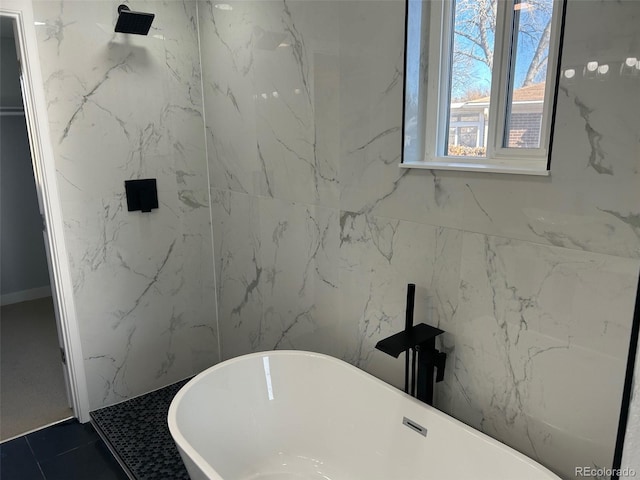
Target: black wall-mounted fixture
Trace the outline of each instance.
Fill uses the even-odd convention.
[[[156,179],[141,179],[139,180],[129,180],[125,181],[125,189],[127,200],[127,205],[128,211],[134,211],[151,212],[151,210],[158,207],[158,203]]]
[[[405,393],[409,393],[429,405],[433,405],[434,375],[436,371],[435,382],[443,381],[446,362],[446,353],[437,351],[435,344],[436,337],[445,332],[440,329],[423,323],[413,326],[413,319],[415,296],[415,284],[408,284],[405,326],[404,331],[397,333],[378,342],[375,348],[396,358],[405,351]],[[411,364],[411,378],[409,378],[410,362]]]
[[[121,4],[118,8],[118,14],[119,14],[115,28],[115,32],[143,35],[147,35],[150,29],[152,23],[156,14],[131,11],[127,5]]]

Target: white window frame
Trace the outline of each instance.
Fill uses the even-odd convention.
[[[424,158],[403,158],[401,168],[415,168],[476,171],[538,175],[549,175],[549,151],[556,90],[564,0],[553,0],[553,8],[540,140],[540,148],[531,149],[503,147],[504,143],[509,81],[509,53],[513,35],[514,7],[515,0],[497,0],[496,25],[488,126],[486,157],[456,156],[445,155],[444,150],[448,133],[449,93],[450,61],[453,37],[453,18],[454,0],[431,0],[426,2],[431,7],[430,16],[429,35],[425,35],[428,45],[428,52],[429,64],[427,81],[424,135]]]

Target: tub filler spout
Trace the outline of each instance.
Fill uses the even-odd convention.
[[[409,284],[407,292],[407,302],[405,328],[402,332],[397,333],[378,342],[375,348],[396,358],[405,351],[405,393],[409,393],[429,405],[433,404],[434,381],[438,382],[443,381],[446,362],[446,353],[437,351],[434,339],[445,331],[423,323],[413,326],[413,315],[415,295],[415,284]],[[409,375],[410,365],[411,363],[411,378]],[[434,374],[437,369],[437,373],[434,380]]]

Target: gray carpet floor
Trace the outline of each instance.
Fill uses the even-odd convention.
[[[0,310],[0,441],[5,440],[32,430],[72,416],[72,411],[67,402],[56,327],[52,297],[3,306]]]

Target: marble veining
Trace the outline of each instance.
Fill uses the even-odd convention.
[[[574,478],[573,465],[607,465],[613,455],[626,361],[626,346],[629,337],[639,265],[637,261],[475,234],[464,234],[459,305],[454,317],[454,370],[447,378],[447,402],[440,405],[450,413],[538,459],[568,478]],[[590,395],[595,402],[580,402],[580,408],[569,414],[562,405],[566,398],[582,398]],[[617,391],[617,401],[606,402]]]
[[[133,54],[129,54],[128,56],[116,64],[107,69],[103,76],[92,89],[82,96],[80,104],[72,114],[64,128],[58,143],[62,143],[67,137],[72,126],[78,115],[82,112],[85,105],[97,91],[109,78],[112,72],[118,69],[122,69],[126,71],[126,63],[132,58]],[[100,108],[104,110],[108,113],[112,113],[109,110],[96,104]],[[123,128],[127,135],[127,131]]]
[[[223,344],[223,358],[234,356],[239,345],[251,351],[279,348],[317,349],[322,347],[313,334],[320,319],[337,318],[335,307],[338,283],[335,269],[328,263],[337,250],[337,219],[329,210],[265,198],[255,199],[244,194],[213,190],[212,195],[214,223],[222,226],[214,236],[216,251],[216,266],[218,274],[218,295],[221,313],[221,332],[231,341]]]
[[[113,32],[118,7],[111,2],[34,2],[36,30],[46,96],[68,248],[91,406],[93,410],[152,390],[194,374],[219,360],[210,215],[197,27],[197,7],[195,2],[140,2],[135,8],[157,14],[149,36],[137,37]],[[158,180],[159,209],[147,214],[127,212],[123,180],[152,177]]]
[[[337,205],[336,160],[324,129],[318,128],[316,118],[326,110],[336,108],[332,80],[316,73],[314,60],[321,62],[314,39],[308,40],[301,34],[315,18],[305,15],[298,2],[232,2],[233,11],[214,10],[211,2],[202,2],[201,15],[203,57],[213,57],[232,68],[218,75],[220,64],[212,65],[203,64],[204,71],[215,68],[217,77],[209,82],[209,76],[205,74],[205,91],[214,93],[205,99],[205,111],[229,109],[224,123],[218,123],[216,114],[208,128],[208,142],[217,160],[211,164],[213,186],[293,201]],[[229,140],[242,134],[242,146]],[[281,66],[277,69],[262,68],[275,62]]]
[[[581,116],[585,124],[585,129],[591,149],[588,165],[600,174],[604,174],[613,175],[613,170],[612,166],[606,166],[602,164],[606,157],[605,153],[602,149],[600,142],[602,138],[602,134],[597,131],[591,126],[589,117],[593,110],[588,107],[576,96],[574,99],[574,103],[578,108]]]
[[[65,225],[92,407],[98,408],[185,378],[219,360],[258,350],[291,348],[313,350],[342,358],[400,387],[403,363],[374,350],[376,341],[403,328],[406,283],[417,284],[416,318],[444,329],[438,346],[449,354],[447,373],[435,396],[439,408],[513,446],[571,479],[573,465],[609,465],[640,257],[640,177],[637,126],[640,122],[640,82],[616,74],[614,64],[629,56],[640,13],[637,2],[568,2],[562,68],[581,68],[589,60],[611,63],[611,73],[605,81],[561,80],[549,178],[401,169],[404,17],[405,1],[393,0],[371,2],[304,0],[229,1],[232,10],[220,10],[209,0],[168,2],[140,1],[136,8],[157,13],[149,36],[136,38],[112,32],[117,12],[113,2],[34,1],[37,31]],[[123,179],[157,177],[160,208],[149,214],[126,212]]]
[[[417,283],[416,320],[438,325],[446,331],[438,346],[449,354],[448,372],[436,391],[438,407],[534,457],[570,479],[575,465],[607,464],[613,447],[612,433],[620,395],[631,307],[640,256],[638,224],[640,186],[635,125],[640,124],[639,83],[611,74],[606,81],[563,80],[560,85],[550,177],[539,178],[508,175],[398,169],[401,160],[404,2],[397,0],[372,2],[275,1],[233,2],[231,12],[219,12],[207,1],[199,2],[204,91],[221,337],[223,358],[266,348],[306,348],[338,356],[400,387],[403,364],[374,350],[376,341],[403,328],[406,283]],[[596,3],[569,0],[562,67],[581,70],[587,60],[622,61],[640,11],[629,1],[608,9]],[[567,408],[567,399],[576,397],[584,409]],[[419,67],[427,69],[426,56]]]

